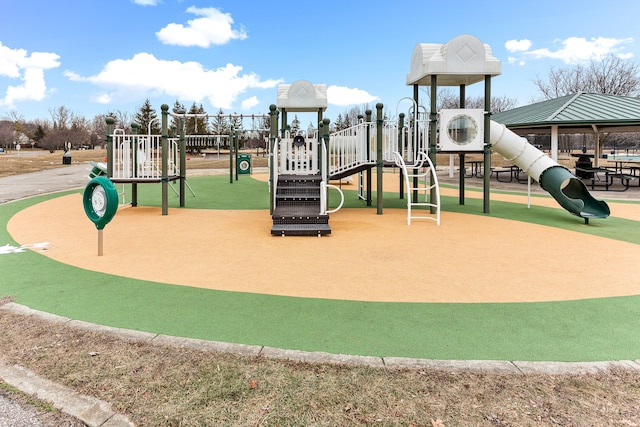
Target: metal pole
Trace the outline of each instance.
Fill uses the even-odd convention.
[[[162,215],[168,215],[168,119],[168,112],[169,106],[166,104],[162,104],[161,108],[162,120],[161,151],[162,150],[161,179],[162,191]]]
[[[274,161],[277,157],[276,148],[276,140],[278,133],[278,118],[277,107],[275,104],[271,104],[269,108],[270,119],[269,156],[270,154],[269,169],[269,188],[271,192],[270,197],[270,214],[273,214],[275,207],[275,182],[273,182],[274,174],[276,170],[277,166]]]
[[[179,188],[180,198],[180,207],[185,207],[185,195],[186,173],[186,142],[184,121],[184,117],[179,117],[180,135],[179,143],[180,157],[180,184]],[[184,113],[184,110],[179,112]]]
[[[461,152],[459,155],[459,166],[460,170],[459,181],[459,204],[464,206],[465,202],[465,175],[464,171],[465,159],[465,153]],[[461,84],[459,98],[460,108],[466,108],[466,86],[463,84]]]
[[[115,120],[111,117],[107,117],[106,120],[107,128],[106,133],[107,155],[107,177],[112,179],[113,173],[113,138],[114,126]]]
[[[430,118],[429,129],[429,156],[435,169],[436,166],[437,144],[437,111],[436,113],[437,105],[437,75],[431,75],[431,82]],[[430,200],[432,204],[436,199],[436,189],[431,187],[430,194]],[[436,206],[430,206],[430,213],[432,214],[436,213]]]
[[[233,182],[233,152],[234,146],[233,139],[234,129],[232,125],[230,129],[229,140],[229,178],[231,185]]]
[[[405,116],[404,112],[399,114],[398,129],[398,151],[402,157],[403,155],[403,147],[402,143],[404,132],[404,120]],[[399,198],[404,200],[404,180],[403,171],[401,167],[399,172],[400,176],[399,189]]]
[[[383,215],[383,160],[382,156],[383,152],[383,117],[382,113],[383,107],[383,103],[376,103],[376,115],[377,113],[376,122],[377,127],[376,140],[376,147],[377,159],[376,163],[377,167],[376,171],[377,177],[377,215]]]
[[[367,124],[366,129],[366,145],[367,159],[369,162],[371,155],[371,149],[370,144],[371,140],[370,129],[370,124],[372,120],[372,112],[369,108],[365,112],[365,120]],[[372,172],[369,167],[366,172],[366,206],[372,206]]]
[[[483,213],[490,213],[490,182],[491,160],[490,126],[491,106],[491,75],[485,75],[485,91],[484,98],[485,96],[484,132],[484,153],[483,198],[484,201],[483,206]]]
[[[136,122],[131,124],[132,133],[131,144],[132,166],[132,174],[131,174],[134,178],[137,177],[138,153],[137,145],[138,143],[137,135],[139,131],[139,126]],[[138,187],[136,181],[131,184],[131,206],[133,207],[137,206]]]

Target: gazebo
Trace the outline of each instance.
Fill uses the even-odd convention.
[[[558,155],[558,134],[594,133],[596,143],[594,159],[596,166],[602,153],[600,134],[614,132],[640,132],[640,99],[632,97],[582,92],[573,94],[520,107],[492,115],[492,119],[502,124],[519,135],[536,134],[551,134],[551,156],[556,162]]]

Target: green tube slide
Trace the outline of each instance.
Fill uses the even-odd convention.
[[[585,184],[565,167],[559,164],[544,153],[528,143],[526,139],[516,134],[499,123],[492,121],[490,128],[492,149],[522,169],[532,178],[538,181],[543,189],[551,194],[562,207],[572,214],[585,219],[586,224],[590,218],[607,218],[610,214],[610,209],[606,202],[597,200],[590,194]]]
[[[544,190],[550,193],[559,204],[570,213],[588,220],[590,218],[607,218],[610,214],[610,209],[606,202],[596,199],[591,195],[583,182],[563,166],[557,165],[544,170],[540,176],[539,183]]]

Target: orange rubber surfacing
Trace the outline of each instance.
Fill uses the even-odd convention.
[[[97,257],[97,230],[84,214],[79,194],[56,198],[33,206],[18,213],[7,223],[10,234],[19,244],[51,243],[44,255],[66,264],[86,269],[144,280],[220,290],[303,297],[386,302],[530,302],[579,299],[640,294],[640,284],[634,266],[637,260],[637,245],[548,227],[482,216],[443,212],[440,227],[431,221],[415,220],[407,226],[405,209],[385,209],[383,215],[376,215],[375,209],[345,209],[331,215],[332,235],[325,237],[279,237],[270,235],[271,219],[268,211],[237,211],[170,209],[168,216],[162,216],[160,208],[141,207],[120,209],[113,220],[104,230],[104,256]]]

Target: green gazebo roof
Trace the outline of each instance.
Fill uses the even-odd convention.
[[[548,100],[517,108],[492,115],[493,120],[506,126],[513,131],[520,134],[535,133],[549,133],[551,126],[558,126],[558,133],[608,132],[640,131],[640,99],[632,97],[580,92],[554,99]]]

